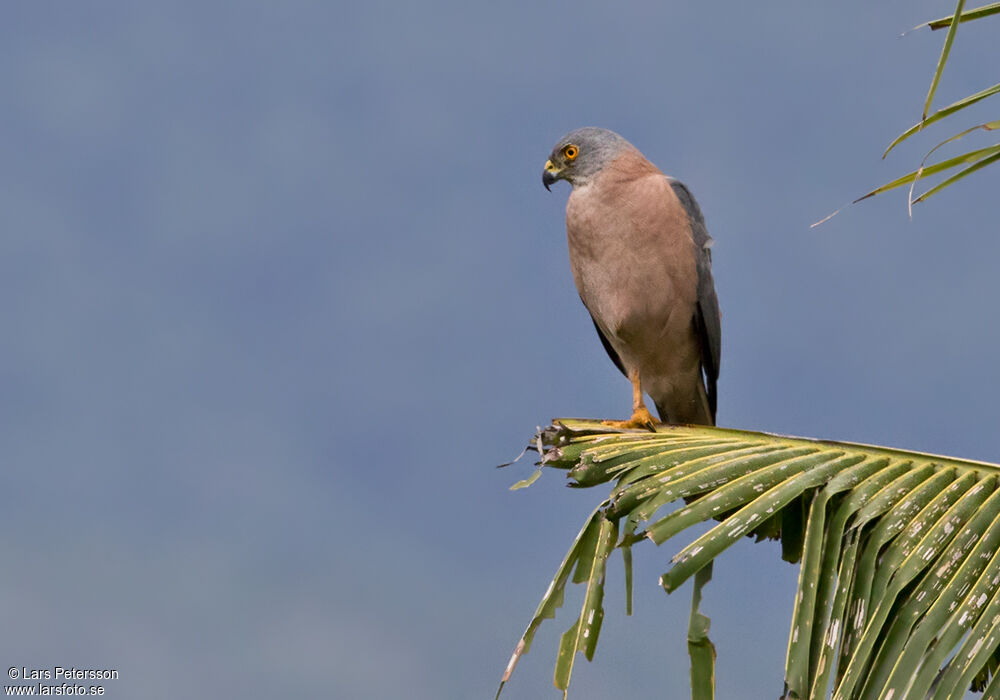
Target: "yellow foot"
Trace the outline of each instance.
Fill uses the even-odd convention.
[[[636,410],[628,421],[603,420],[601,424],[619,429],[634,429],[643,428],[649,430],[655,430],[655,426],[658,422],[645,407]]]

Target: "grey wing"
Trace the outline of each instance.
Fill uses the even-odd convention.
[[[621,371],[623,375],[628,376],[622,360],[598,325],[596,319],[591,316],[594,326],[601,341],[602,345],[617,368]]]
[[[701,359],[712,418],[714,423],[717,404],[717,382],[719,374],[721,347],[721,316],[711,269],[711,247],[713,240],[708,233],[704,218],[696,201],[684,184],[671,178],[671,186],[687,213],[696,249],[696,260],[698,275],[697,297],[698,301],[695,319],[701,350]]]

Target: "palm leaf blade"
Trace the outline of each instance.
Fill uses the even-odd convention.
[[[948,493],[946,488],[954,479],[953,470],[941,470],[933,474],[917,487],[913,489],[877,522],[866,536],[855,573],[854,584],[848,599],[839,653],[838,668],[841,677],[839,684],[843,693],[848,696],[852,687],[846,683],[846,670],[851,658],[856,639],[862,634],[871,606],[871,594],[877,566],[884,566],[885,555],[881,551],[891,542],[898,542],[902,532],[913,516],[928,506],[937,494]]]
[[[886,157],[890,151],[906,139],[930,125],[980,101],[1000,92],[1000,82],[977,93],[972,94],[945,107],[938,110],[907,129],[894,139],[886,149],[882,157]]]
[[[573,567],[580,557],[581,543],[599,523],[600,507],[593,512],[577,535],[559,567],[520,640],[519,640],[503,674],[496,696],[499,697],[505,684],[510,678],[521,656],[528,653],[535,633],[544,619],[554,618],[557,609],[562,606],[565,588]]]
[[[995,3],[983,6],[962,12],[958,20],[963,23],[967,21],[979,19],[991,15],[1000,13],[1000,3]],[[931,21],[919,26],[928,26],[933,30],[937,30],[949,27],[953,23],[954,14]]]
[[[987,563],[982,555],[1000,546],[1000,520],[996,514],[1000,512],[1000,491],[996,491],[996,478],[990,475],[984,479],[991,494],[929,568],[929,573],[922,579],[903,605],[897,607],[888,630],[876,630],[870,626],[865,635],[875,639],[862,641],[863,647],[872,642],[880,646],[866,683],[865,698],[873,697],[877,698],[888,680],[889,674],[909,638],[913,627],[924,618],[926,612],[937,599],[942,602],[937,615],[926,618],[930,626],[943,624],[948,606],[957,601],[959,592],[971,586]]]
[[[922,120],[926,120],[929,111],[952,46],[958,27],[961,22],[961,16],[964,8],[965,0],[958,0],[942,49],[942,51],[926,98],[922,116]]]
[[[859,454],[848,457],[841,457],[813,470],[788,479],[765,492],[707,533],[690,544],[674,557],[675,564],[661,579],[661,583],[668,592],[674,590],[691,575],[720,553],[740,539],[768,516],[781,509],[809,488],[818,485],[823,478],[834,472],[854,465],[864,459]]]
[[[554,675],[554,683],[557,688],[564,691],[564,697],[567,692],[577,652],[582,651],[588,659],[592,660],[603,618],[603,588],[607,557],[615,546],[617,525],[601,517],[593,530],[594,536],[584,540],[583,547],[593,541],[593,550],[578,560],[578,574],[583,571],[585,575],[579,582],[587,582],[587,588],[580,615],[571,627],[562,637]]]
[[[539,435],[543,464],[565,469],[572,486],[611,481],[612,493],[588,520],[549,587],[514,655],[523,655],[540,620],[553,615],[570,580],[586,586],[580,615],[562,638],[554,682],[566,690],[577,651],[592,659],[601,627],[606,563],[621,527],[627,591],[631,586],[632,544],[647,539],[661,545],[695,523],[718,521],[709,531],[683,546],[660,582],[669,593],[694,576],[696,592],[705,584],[699,577],[724,550],[748,534],[788,538],[789,559],[800,559],[799,590],[793,611],[785,673],[787,698],[835,698],[923,697],[937,678],[955,689],[966,685],[991,686],[1000,646],[1000,619],[991,617],[994,606],[1000,612],[1000,514],[997,465],[859,444],[830,442],[708,427],[664,426],[654,432],[618,431],[592,421],[558,421]],[[693,667],[699,696],[709,697],[708,668],[707,618],[702,620],[695,601],[689,630]],[[956,651],[965,655],[949,665],[946,660]],[[657,512],[673,503],[677,508],[657,517]]]
[[[898,597],[906,586],[928,568],[959,531],[969,514],[979,507],[992,490],[981,483],[975,487],[976,475],[969,473],[955,481],[906,526],[913,534],[926,533],[919,541],[900,535],[879,563],[879,573],[867,599],[857,601],[850,633],[859,638],[840,686],[843,693],[848,696],[857,683],[871,677],[870,667],[877,644],[884,636]],[[937,518],[941,506],[949,504],[942,516]]]
[[[1000,153],[1000,144],[968,152],[910,172],[865,194],[857,199],[855,203],[892,189],[911,183],[918,177],[928,177],[937,173],[969,163],[977,163],[984,159]]]
[[[785,480],[790,473],[797,473],[814,466],[830,461],[830,454],[822,453],[784,460],[739,477],[732,481],[719,486],[711,495],[697,500],[683,509],[676,510],[648,527],[645,535],[659,545],[689,526],[702,522],[720,512],[727,512],[753,499],[759,494],[775,486]]]
[[[709,563],[696,574],[688,632],[688,648],[691,661],[691,678],[692,700],[713,700],[715,687],[715,668],[716,650],[708,636],[710,625],[710,619],[699,611],[703,587],[711,580],[713,564]]]
[[[916,203],[925,200],[949,186],[975,172],[999,160],[1000,160],[1000,145],[993,154],[976,162],[923,193],[912,202]]]
[[[808,678],[810,674],[811,640],[817,597],[822,584],[821,577],[823,571],[824,551],[823,545],[827,519],[827,505],[834,496],[867,480],[889,464],[888,460],[870,460],[860,463],[834,477],[815,497],[810,506],[798,584],[801,595],[796,596],[786,658],[786,689],[795,696],[804,697],[808,692]],[[869,486],[874,491],[878,486]]]

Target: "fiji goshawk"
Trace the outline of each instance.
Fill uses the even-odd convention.
[[[662,422],[714,425],[721,344],[720,313],[711,270],[711,242],[702,213],[686,186],[661,172],[623,137],[606,129],[587,127],[569,133],[555,145],[541,175],[546,189],[561,178],[573,185],[565,213],[570,261],[576,286],[609,356],[633,385],[633,412],[630,420],[607,422],[624,428],[647,427],[654,422],[643,400],[644,392],[652,398]]]

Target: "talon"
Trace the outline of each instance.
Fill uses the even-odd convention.
[[[644,406],[635,410],[629,420],[625,421],[604,420],[601,424],[620,429],[646,429],[651,431],[655,431],[655,427],[658,422]]]

